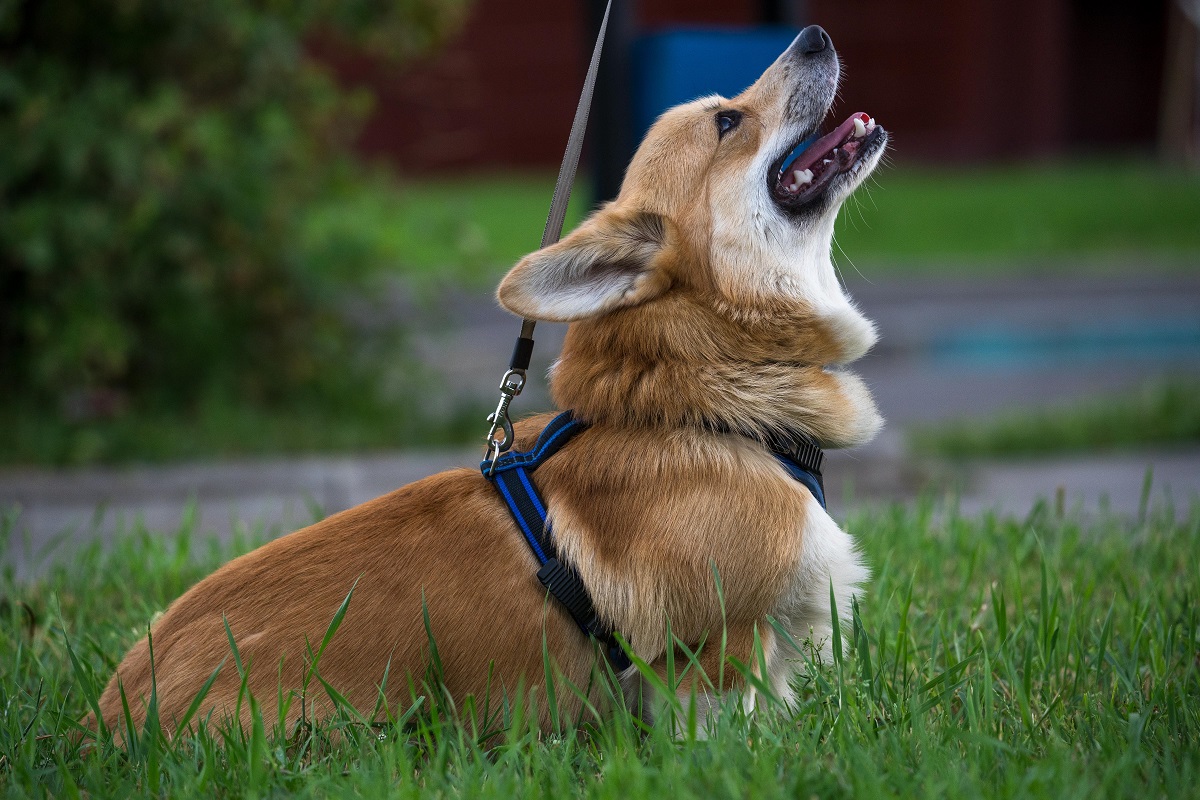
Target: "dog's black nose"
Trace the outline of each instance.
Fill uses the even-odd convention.
[[[799,35],[798,44],[800,52],[807,55],[815,54],[832,47],[832,41],[828,34],[818,25],[812,25],[803,29]]]

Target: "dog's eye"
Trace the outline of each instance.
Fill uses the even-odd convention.
[[[717,113],[715,118],[720,138],[738,126],[742,118],[741,112],[730,110],[725,110]]]

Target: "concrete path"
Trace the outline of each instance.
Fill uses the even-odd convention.
[[[1063,403],[1132,386],[1168,374],[1200,375],[1200,276],[1138,276],[947,281],[851,280],[851,292],[880,329],[881,344],[854,367],[865,377],[890,425],[876,442],[858,450],[832,453],[826,471],[834,514],[857,505],[912,498],[922,491],[962,493],[962,510],[1025,514],[1038,497],[1053,498],[1061,486],[1067,508],[1137,513],[1147,467],[1154,469],[1157,498],[1169,495],[1181,506],[1200,495],[1200,450],[1146,452],[1115,457],[977,464],[952,472],[912,460],[904,450],[904,431],[911,426],[1017,408]],[[475,467],[480,453],[474,449],[433,453],[401,453],[354,458],[318,458],[73,471],[0,470],[0,509],[9,509],[8,546],[0,555],[21,576],[35,575],[48,558],[65,558],[79,542],[143,524],[152,531],[174,531],[192,500],[202,529],[226,538],[238,529],[280,534],[452,465]],[[444,386],[438,404],[469,399],[491,403],[518,324],[484,296],[452,296],[419,310],[400,300],[394,308],[425,331],[414,345]],[[549,407],[542,376],[560,347],[564,325],[540,325],[530,387],[514,407],[521,414]]]
[[[0,502],[11,513],[7,550],[0,550],[0,564],[12,565],[18,578],[35,576],[51,562],[66,559],[82,544],[142,529],[170,534],[192,517],[196,531],[228,541],[236,532],[272,538],[383,494],[425,476],[452,467],[477,468],[479,452],[472,450],[344,458],[251,461],[121,469],[104,468],[64,471],[0,471]],[[954,471],[908,458],[890,434],[882,444],[856,451],[831,451],[825,471],[831,512],[838,518],[857,508],[895,501],[905,503],[926,492],[939,499],[958,495],[962,513],[993,512],[1022,516],[1040,499],[1055,502],[1060,491],[1065,509],[1091,514],[1105,510],[1129,516],[1139,512],[1147,469],[1153,473],[1153,503],[1171,502],[1181,513],[1200,503],[1200,448],[1178,451],[1151,451],[1107,457],[972,463]]]
[[[1137,385],[1152,377],[1177,371],[1200,375],[1200,273],[1169,275],[1132,268],[1128,275],[975,279],[879,279],[870,281],[858,274],[847,275],[849,292],[880,332],[876,348],[853,367],[866,379],[888,421],[899,424],[1059,402]],[[414,344],[423,361],[441,377],[447,398],[478,398],[494,404],[495,387],[508,359],[520,323],[487,296],[447,294],[440,302],[414,308],[401,297],[392,304],[394,316],[424,332]],[[534,332],[537,341],[529,386],[517,403],[528,410],[550,407],[543,377],[561,347],[566,325],[541,323]]]
[[[295,530],[320,518],[374,498],[433,473],[478,462],[478,454],[459,451],[343,457],[257,460],[188,464],[162,467],[6,470],[0,471],[0,506],[14,515],[9,526],[8,551],[0,551],[0,562],[13,565],[19,577],[35,574],[52,560],[68,558],[73,550],[95,539],[109,540],[119,532],[131,532],[140,528],[167,533],[179,530],[186,516],[194,520],[197,532],[214,534],[225,542],[236,532],[272,537]]]

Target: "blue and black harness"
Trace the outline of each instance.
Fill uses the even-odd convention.
[[[554,545],[545,504],[529,474],[564,446],[576,434],[588,427],[567,410],[554,418],[542,432],[531,450],[524,452],[509,450],[494,461],[486,458],[481,464],[481,472],[496,488],[505,502],[527,543],[540,563],[537,578],[568,612],[585,635],[593,637],[604,647],[611,665],[618,673],[629,667],[631,662],[610,628],[599,616],[588,592],[577,572],[561,560]],[[775,436],[763,442],[792,477],[804,485],[822,506],[826,506],[822,475],[823,451],[811,438]]]

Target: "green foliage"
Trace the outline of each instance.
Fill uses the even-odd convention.
[[[1200,443],[1200,381],[1178,378],[1148,385],[1135,392],[1034,411],[1015,411],[992,418],[963,420],[918,428],[911,436],[917,452],[956,458],[1052,455],[1127,450],[1136,448],[1184,446]]]
[[[407,404],[382,397],[357,385],[353,377],[334,387],[339,375],[322,387],[319,396],[288,399],[263,407],[223,397],[203,397],[186,407],[143,408],[134,413],[102,418],[71,420],[32,405],[0,405],[7,435],[0,437],[0,465],[59,467],[101,464],[154,463],[234,457],[300,455],[315,453],[356,453],[477,443],[482,440],[483,421],[491,409],[485,401],[475,404],[462,400],[433,409],[411,400]]]
[[[197,797],[263,795],[649,798],[780,797],[1194,797],[1200,773],[1200,627],[1196,577],[1200,568],[1200,507],[1183,514],[1166,504],[1154,505],[1141,521],[1099,516],[1058,516],[1041,503],[1025,518],[963,517],[950,508],[924,503],[866,513],[849,520],[876,575],[842,636],[847,652],[823,665],[803,646],[792,711],[771,704],[750,717],[732,702],[720,708],[706,739],[698,735],[696,704],[685,698],[662,704],[663,721],[649,728],[624,709],[608,720],[586,715],[582,733],[542,736],[532,729],[522,701],[549,703],[540,686],[504,698],[445,699],[432,685],[415,685],[409,707],[387,709],[390,722],[373,727],[330,694],[339,714],[284,732],[246,696],[254,720],[248,731],[210,728],[170,738],[135,731],[136,746],[126,754],[105,737],[97,747],[81,746],[71,734],[127,646],[144,634],[147,619],[230,554],[204,541],[191,521],[173,536],[135,529],[118,536],[110,551],[97,546],[65,559],[34,583],[1,578],[0,693],[0,791],[9,795]],[[695,663],[685,651],[665,677],[646,672],[670,690]],[[325,634],[335,648],[338,615]]]
[[[327,274],[311,268],[297,233],[304,210],[352,172],[342,156],[368,98],[341,93],[323,68],[304,55],[304,39],[316,35],[351,39],[402,59],[437,42],[457,21],[464,3],[429,0],[377,3],[366,0],[200,0],[182,3],[165,0],[5,0],[0,3],[0,245],[0,381],[23,397],[53,403],[102,396],[182,402],[211,390],[263,401],[315,383],[325,367],[345,361],[347,326],[330,301],[337,289]]]

